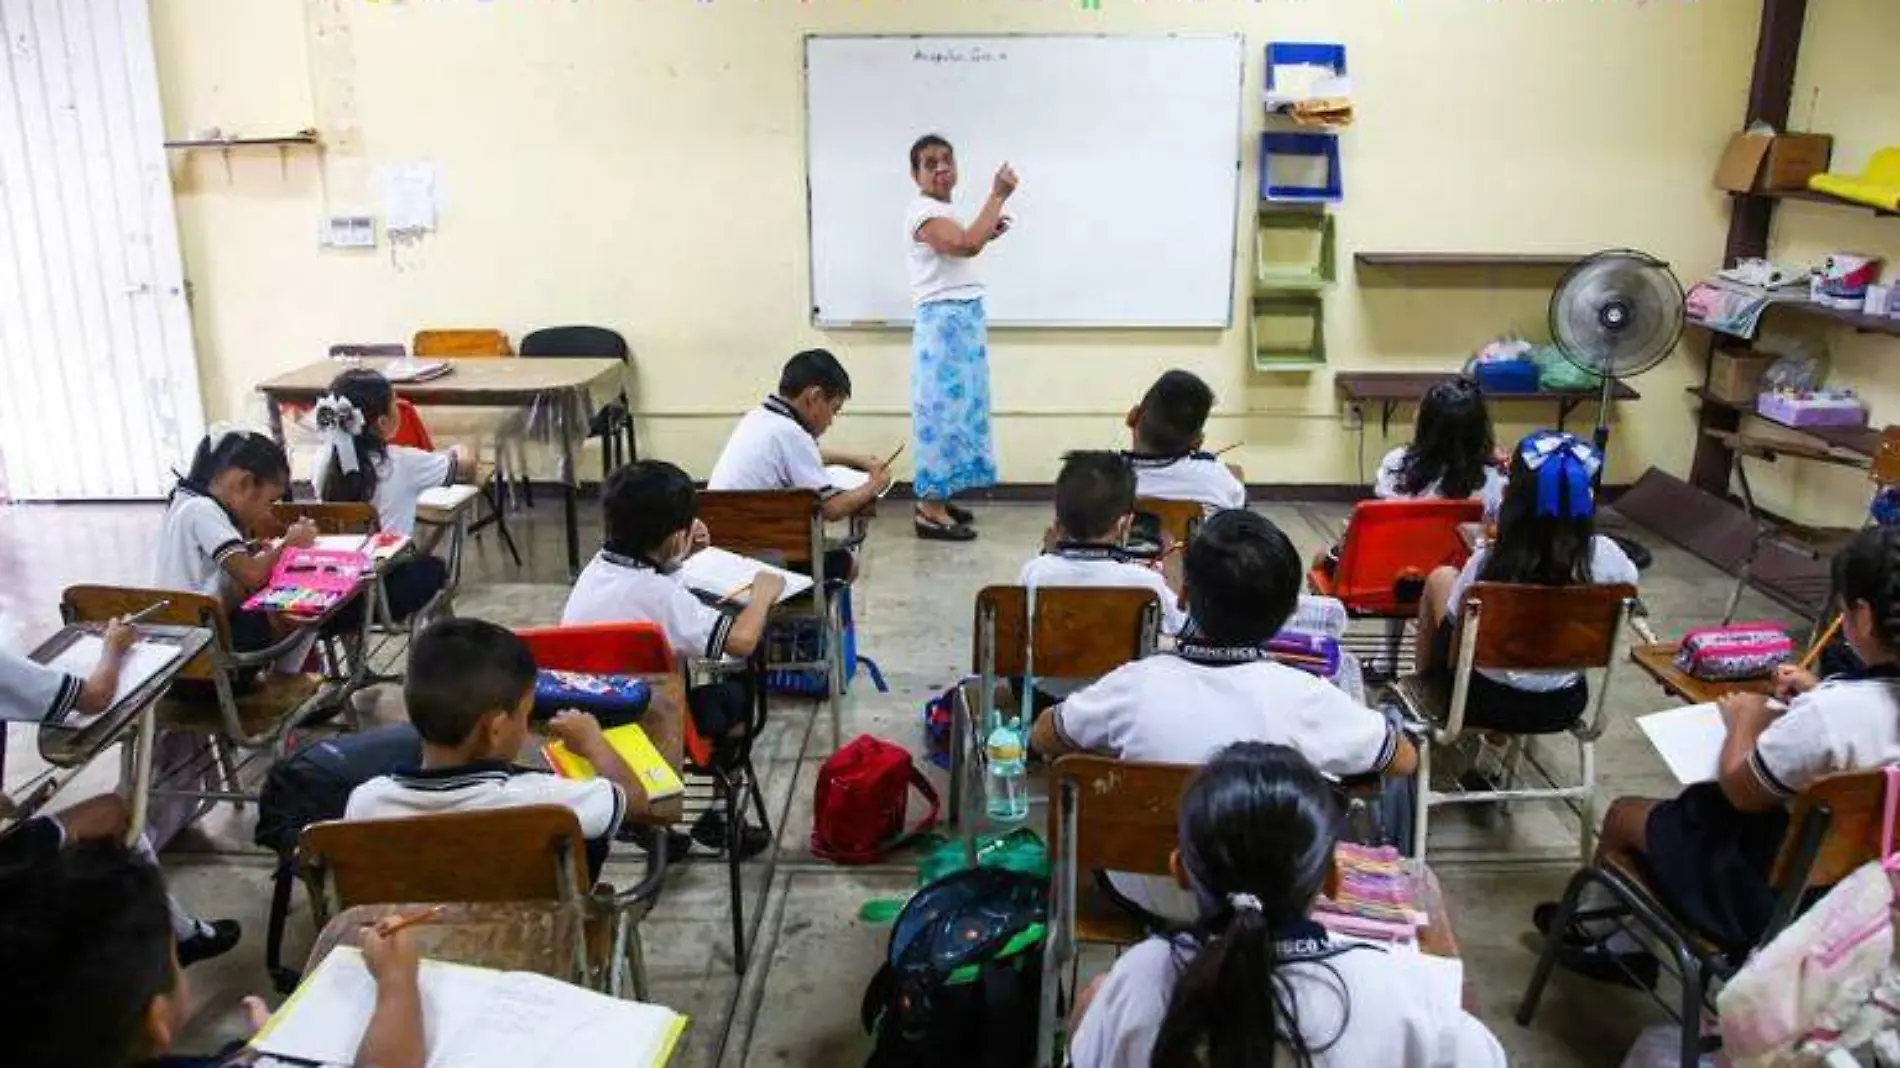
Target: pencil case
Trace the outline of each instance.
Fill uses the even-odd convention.
[[[1765,676],[1776,666],[1792,658],[1795,652],[1792,638],[1772,623],[1761,621],[1695,629],[1685,633],[1674,661],[1676,668],[1695,678],[1707,681],[1731,681]]]
[[[1331,679],[1337,674],[1340,666],[1340,645],[1334,638],[1291,631],[1283,631],[1267,642],[1267,654],[1283,664],[1322,678]]]
[[[560,711],[573,710],[592,714],[605,729],[637,721],[651,702],[651,688],[645,680],[634,676],[595,674],[555,670],[541,670],[536,675],[533,718],[548,719]]]

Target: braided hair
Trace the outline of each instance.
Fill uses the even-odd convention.
[[[1842,604],[1851,609],[1858,601],[1869,607],[1875,636],[1885,645],[1900,649],[1900,527],[1870,527],[1862,530],[1848,546],[1837,554],[1832,565],[1833,584]]]

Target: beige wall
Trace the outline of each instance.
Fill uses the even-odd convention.
[[[637,349],[643,441],[703,475],[733,414],[756,401],[789,351],[817,343],[839,350],[858,381],[857,399],[836,432],[841,442],[878,448],[907,435],[908,339],[903,334],[815,331],[808,323],[800,43],[806,32],[1244,32],[1248,41],[1248,99],[1257,99],[1261,48],[1272,39],[1340,40],[1349,46],[1361,122],[1343,138],[1346,202],[1339,210],[1343,281],[1327,296],[1327,329],[1335,367],[1451,368],[1474,346],[1511,327],[1541,334],[1549,277],[1476,276],[1434,289],[1358,286],[1349,263],[1353,250],[1583,251],[1625,245],[1655,252],[1690,280],[1716,264],[1728,206],[1708,185],[1714,158],[1742,110],[1759,6],[1749,0],[1628,2],[1513,0],[1147,0],[1105,0],[1097,12],[1069,0],[639,0],[408,0],[153,0],[168,131],[175,136],[213,125],[253,133],[318,125],[331,145],[324,154],[204,153],[178,159],[175,170],[207,404],[214,415],[257,410],[252,383],[317,356],[331,341],[404,339],[420,325],[499,325],[517,336],[538,325],[592,321],[620,328]],[[1257,482],[1345,482],[1358,477],[1353,435],[1343,430],[1329,374],[1255,374],[1244,327],[1222,332],[998,332],[991,347],[1003,477],[1045,480],[1061,449],[1120,441],[1118,417],[1160,369],[1187,366],[1212,381],[1223,401],[1211,440],[1246,443],[1237,456]],[[347,253],[317,249],[318,220],[328,212],[374,209],[373,166],[420,159],[439,164],[448,196],[439,231],[414,250]],[[1686,354],[1642,379],[1643,402],[1622,407],[1611,477],[1625,481],[1650,464],[1685,471],[1693,429],[1683,389],[1701,370]],[[1880,10],[1883,0],[1832,0],[1816,7]],[[1257,189],[1251,146],[1243,188]]]

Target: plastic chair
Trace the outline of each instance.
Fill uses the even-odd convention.
[[[1777,900],[1769,925],[1752,947],[1726,949],[1703,937],[1676,916],[1650,885],[1640,857],[1627,851],[1595,858],[1571,878],[1551,929],[1564,933],[1577,921],[1611,920],[1624,930],[1637,929],[1662,944],[1681,984],[1681,1000],[1674,1006],[1655,998],[1682,1025],[1681,1068],[1695,1068],[1705,1051],[1700,1025],[1704,1011],[1714,1014],[1707,998],[1715,984],[1734,975],[1755,949],[1770,942],[1797,917],[1810,890],[1833,885],[1869,861],[1881,859],[1884,845],[1881,832],[1886,785],[1884,768],[1827,775],[1803,788],[1793,804],[1787,830],[1768,878]],[[1530,1026],[1556,960],[1561,939],[1547,936],[1536,968],[1515,1014],[1519,1025]],[[1581,912],[1583,893],[1593,885],[1607,892],[1616,905]]]
[[[630,350],[625,338],[616,331],[602,327],[579,325],[539,329],[524,336],[520,348],[520,357],[601,357],[618,359],[623,365],[629,363]],[[605,405],[594,415],[588,436],[601,440],[603,484],[617,467],[638,459],[637,445],[628,396],[623,388],[614,400]],[[620,448],[622,433],[625,441],[624,456]]]
[[[1482,501],[1380,500],[1357,503],[1347,526],[1335,568],[1314,567],[1307,575],[1310,591],[1340,600],[1354,618],[1386,619],[1384,676],[1399,675],[1399,660],[1406,624],[1416,617],[1425,578],[1439,566],[1462,566],[1471,553],[1458,530],[1460,523],[1482,522]]]

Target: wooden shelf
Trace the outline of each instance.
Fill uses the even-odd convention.
[[[1720,398],[1704,387],[1689,387],[1687,392],[1703,403],[1729,409],[1763,421],[1792,432],[1808,436],[1830,447],[1865,457],[1872,457],[1878,449],[1882,435],[1879,430],[1868,427],[1796,427],[1762,414],[1752,406],[1737,403]]]
[[[1789,301],[1770,303],[1770,310],[1785,310],[1808,317],[1829,320],[1846,326],[1860,332],[1900,336],[1900,319],[1884,316],[1871,316],[1863,313],[1832,308],[1809,301]]]
[[[1567,269],[1586,257],[1582,255],[1445,252],[1359,252],[1354,254],[1355,265],[1359,268],[1404,269],[1433,268],[1502,268]]]
[[[321,144],[319,136],[313,131],[304,131],[297,134],[271,137],[216,139],[190,139],[164,142],[164,148],[176,150],[219,150],[249,147],[285,147],[301,145],[317,146]]]
[[[1829,194],[1811,190],[1789,190],[1773,192],[1730,193],[1735,197],[1749,197],[1810,203],[1868,212],[1877,216],[1890,217],[1900,216],[1900,212],[1852,201]]]
[[[1460,373],[1456,369],[1440,372],[1394,372],[1341,371],[1334,376],[1335,387],[1351,404],[1369,403],[1379,405],[1382,430],[1389,435],[1391,420],[1400,404],[1419,401],[1432,386]],[[1601,388],[1584,391],[1495,392],[1484,394],[1487,403],[1519,402],[1543,402],[1557,404],[1559,430],[1574,409],[1584,403],[1601,399]],[[1626,383],[1620,380],[1613,383],[1612,398],[1618,400],[1638,400],[1641,395]]]

